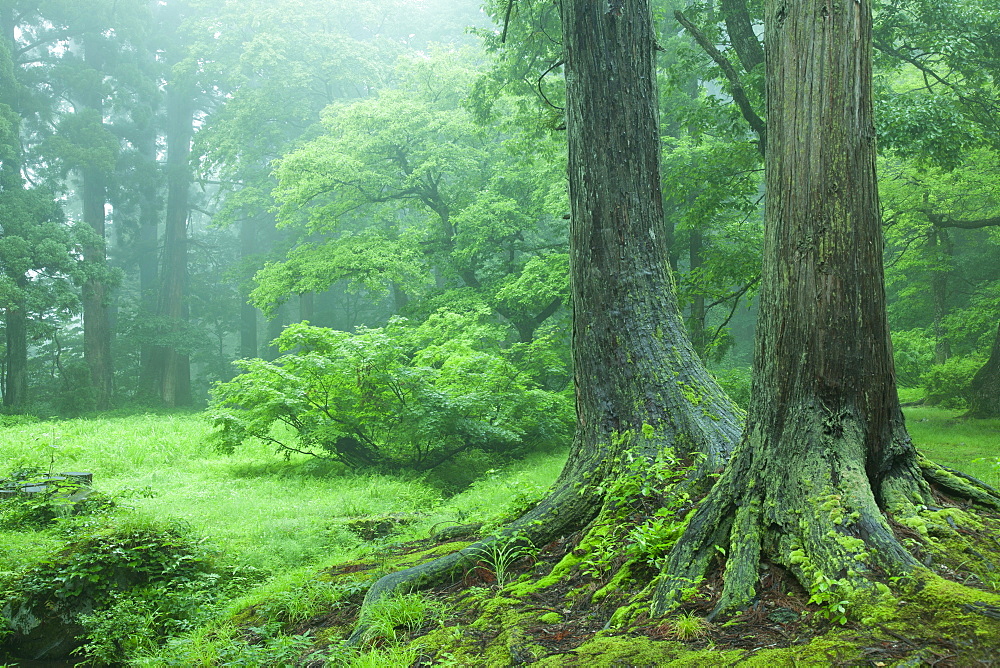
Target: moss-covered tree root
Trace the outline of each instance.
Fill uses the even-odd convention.
[[[975,516],[953,508],[942,511],[949,498],[966,500],[992,509],[1000,509],[1000,495],[986,484],[935,464],[919,455],[902,435],[891,448],[898,456],[874,477],[864,467],[862,430],[854,417],[845,415],[838,418],[813,416],[813,420],[803,419],[787,425],[786,439],[794,439],[800,456],[776,469],[768,456],[770,452],[760,433],[748,433],[748,442],[738,447],[730,466],[693,516],[685,534],[674,546],[666,562],[653,599],[653,614],[663,614],[677,607],[687,591],[700,584],[716,559],[724,557],[724,587],[711,616],[744,608],[755,600],[761,562],[768,561],[788,568],[818,603],[835,605],[859,591],[872,591],[877,585],[912,573],[924,564],[912,552],[933,553],[942,537],[962,541],[957,521],[976,524]]]

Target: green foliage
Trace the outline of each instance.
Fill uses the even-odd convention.
[[[681,489],[680,482],[694,470],[694,466],[680,461],[670,452],[660,452],[652,463],[643,456],[636,456],[630,448],[624,448],[628,459],[619,462],[620,470],[607,494],[609,504],[616,514],[612,530],[601,538],[583,565],[584,571],[596,578],[603,577],[616,559],[624,553],[631,559],[659,568],[667,554],[683,531],[688,519],[687,512],[691,506],[689,494]],[[652,429],[645,425],[643,438],[653,437]],[[618,437],[624,439],[635,438],[630,433]]]
[[[748,367],[734,367],[726,369],[718,369],[712,370],[712,374],[726,394],[741,408],[746,409],[749,405],[751,395],[752,379],[752,369]]]
[[[948,408],[961,408],[967,406],[972,378],[984,363],[982,358],[970,357],[953,357],[941,364],[931,366],[925,370],[921,378],[927,393],[926,398],[927,403]]]
[[[818,575],[810,586],[810,594],[809,603],[818,605],[819,609],[816,614],[829,621],[844,626],[848,620],[848,609],[850,605],[849,596],[852,591],[845,580],[834,580],[822,574]]]
[[[109,606],[79,616],[85,643],[73,652],[101,665],[121,665],[131,658],[156,651],[164,639],[187,631],[216,612],[215,604],[220,595],[218,575],[204,573],[199,576],[169,583],[138,587],[116,596]]]
[[[934,364],[935,343],[932,337],[923,329],[918,328],[910,330],[892,332],[892,341],[897,383],[903,387],[917,387],[921,385],[924,374]]]
[[[102,612],[121,603],[120,615],[133,618],[141,614],[151,615],[149,608],[122,602],[129,597],[140,599],[170,590],[184,589],[185,584],[204,577],[207,563],[205,552],[183,527],[175,523],[158,523],[139,517],[125,518],[79,518],[67,522],[60,528],[61,544],[43,559],[16,572],[6,574],[0,583],[0,611],[14,633],[29,634],[40,624],[64,624],[80,614],[95,613],[92,629],[101,638],[118,622],[114,613]],[[189,605],[182,596],[174,604]],[[144,589],[152,588],[153,594],[141,594]],[[211,584],[200,588],[210,590]]]
[[[288,327],[275,343],[285,354],[273,362],[246,359],[239,364],[245,373],[215,388],[209,416],[217,428],[215,441],[230,452],[252,437],[267,441],[285,451],[335,459],[351,467],[369,466],[428,470],[471,448],[511,455],[537,443],[551,444],[567,442],[571,423],[570,405],[564,396],[539,388],[530,376],[513,365],[500,345],[503,333],[489,323],[485,313],[461,314],[441,310],[418,327],[396,318],[383,328],[362,328],[354,334],[299,324]]]
[[[340,280],[353,293],[377,299],[391,293],[399,311],[413,317],[434,311],[428,302],[457,290],[473,294],[526,343],[542,323],[560,311],[568,296],[568,267],[565,252],[566,226],[561,217],[567,207],[556,142],[534,137],[534,129],[510,128],[500,122],[478,123],[463,102],[480,63],[471,50],[436,46],[423,56],[401,58],[397,67],[398,85],[368,98],[332,104],[324,111],[321,132],[281,159],[276,167],[279,222],[296,243],[281,261],[271,263],[257,274],[252,303],[269,312],[293,295],[321,291]]]

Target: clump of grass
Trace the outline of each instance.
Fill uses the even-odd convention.
[[[531,553],[529,546],[524,544],[523,540],[516,535],[512,536],[501,536],[487,547],[482,561],[490,568],[496,579],[496,586],[501,589],[506,583],[510,575],[511,568],[517,561]]]
[[[368,629],[366,635],[369,641],[382,638],[392,641],[397,639],[399,630],[403,629],[410,634],[441,615],[442,611],[440,605],[420,593],[405,594],[388,596],[373,604],[367,614]]]
[[[667,625],[667,629],[668,635],[674,639],[687,642],[702,639],[707,637],[712,627],[710,622],[692,612],[687,612],[675,616],[668,620]]]

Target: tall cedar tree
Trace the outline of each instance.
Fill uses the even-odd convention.
[[[668,264],[660,179],[660,156],[654,64],[655,40],[648,0],[627,0],[610,8],[604,0],[567,0],[562,3],[562,23],[566,55],[568,166],[571,212],[570,246],[573,311],[573,352],[577,415],[576,435],[567,464],[548,497],[494,538],[486,539],[446,557],[383,577],[366,595],[366,605],[392,591],[430,585],[455,575],[481,558],[492,542],[515,537],[538,546],[585,526],[609,506],[606,491],[637,462],[647,471],[662,454],[675,452],[702,462],[688,484],[695,486],[725,462],[740,433],[739,412],[711,378],[690,345],[678,309]],[[362,621],[352,638],[360,638],[366,625]]]
[[[84,338],[84,356],[90,372],[90,379],[95,392],[97,410],[106,410],[110,407],[114,389],[112,346],[113,332],[110,305],[111,287],[106,280],[95,274],[84,283],[82,291]],[[107,171],[95,165],[81,169],[82,185],[82,205],[83,219],[94,231],[95,242],[86,246],[83,250],[85,260],[98,267],[107,264],[106,235],[106,210],[108,179]],[[96,72],[102,72],[105,64],[100,37],[88,34],[83,37],[84,65]],[[100,88],[90,88],[79,95],[78,112],[92,112],[99,118],[104,118],[104,102]]]
[[[873,578],[910,572],[920,564],[895,536],[890,518],[900,521],[937,505],[931,487],[995,506],[1000,499],[983,487],[922,459],[907,436],[896,390],[886,316],[882,263],[883,242],[875,170],[875,143],[871,91],[871,0],[837,3],[826,0],[768,0],[765,16],[767,55],[766,231],[752,398],[746,429],[727,469],[698,510],[668,558],[654,601],[654,613],[672,609],[683,590],[700,581],[721,546],[726,554],[725,585],[714,613],[745,607],[753,600],[762,558],[789,568],[807,589],[826,578],[844,583],[844,588],[870,587]]]

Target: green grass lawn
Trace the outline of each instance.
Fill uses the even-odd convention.
[[[380,475],[347,471],[336,465],[321,465],[307,456],[294,456],[287,460],[263,443],[250,442],[231,455],[217,452],[208,444],[209,424],[197,413],[84,419],[26,424],[0,429],[0,460],[8,471],[29,465],[52,471],[92,471],[95,489],[120,496],[135,512],[182,521],[205,539],[227,565],[277,572],[335,558],[347,558],[374,547],[347,529],[347,519],[370,515],[407,514],[415,519],[396,540],[407,537],[426,538],[433,526],[473,518],[498,518],[534,498],[540,498],[561,469],[565,454],[537,454],[505,470],[491,472],[462,492],[446,498],[439,482],[427,477]],[[0,558],[5,542],[0,534]]]
[[[342,555],[346,558],[372,547],[346,528],[347,519],[370,515],[407,514],[417,518],[404,532],[411,537],[425,537],[436,524],[477,519],[499,518],[541,495],[558,474],[564,460],[564,454],[538,454],[503,471],[492,472],[459,494],[447,498],[431,478],[354,473],[298,455],[286,460],[263,443],[249,442],[232,455],[216,452],[208,443],[209,425],[199,413],[81,419],[32,423],[0,429],[0,454],[7,470],[32,465],[55,472],[81,470],[93,472],[96,489],[123,497],[136,512],[183,521],[218,551],[223,562],[277,572]],[[924,407],[906,408],[907,425],[915,444],[933,460],[962,471],[1000,487],[1000,421],[960,419],[961,411]]]
[[[997,461],[1000,456],[1000,420],[977,420],[961,418],[965,410],[953,410],[931,407],[909,407],[904,410],[908,431],[913,441],[920,450],[934,461],[962,471],[1000,489],[1000,468]]]

